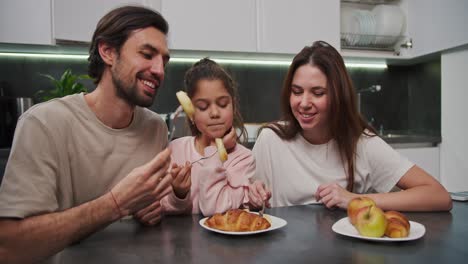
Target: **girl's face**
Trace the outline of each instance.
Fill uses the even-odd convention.
[[[318,67],[307,64],[297,68],[292,80],[290,99],[290,104],[293,115],[301,126],[304,137],[310,142],[316,144],[321,144],[329,141],[328,128],[329,98],[327,84],[327,78]]]
[[[209,80],[203,79],[197,82],[196,91],[192,97],[192,101],[195,107],[194,120],[195,125],[202,135],[202,136],[211,141],[215,138],[222,138],[228,130],[232,127],[233,119],[233,108],[232,97],[227,91],[222,81],[220,80]]]

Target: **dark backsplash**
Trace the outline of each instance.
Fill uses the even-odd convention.
[[[387,70],[377,69],[348,69],[352,78],[356,89],[362,89],[378,83],[382,86],[382,91],[375,93],[365,93],[361,95],[361,110],[365,117],[378,129],[382,126],[384,130],[401,131],[435,135],[440,135],[441,103],[441,64],[439,58],[427,62],[402,66],[389,66]],[[223,65],[233,76],[239,85],[239,89],[241,109],[245,122],[253,123],[266,122],[278,119],[280,115],[279,99],[282,83],[287,71],[287,66],[230,65]],[[6,95],[17,97],[33,97],[36,91],[43,89],[51,88],[49,80],[39,74],[49,74],[55,77],[59,77],[65,69],[70,68],[76,74],[87,74],[87,62],[83,60],[4,58],[0,60],[0,86]],[[167,67],[166,78],[151,109],[159,113],[166,113],[174,111],[177,106],[175,92],[182,89],[184,72],[189,68],[191,64],[171,63]],[[94,83],[85,80],[85,84],[90,90],[94,89]]]

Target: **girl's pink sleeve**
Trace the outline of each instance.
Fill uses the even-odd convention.
[[[238,145],[234,151],[228,155],[228,160],[225,162],[224,167],[217,154],[205,161],[200,171],[199,182],[199,208],[203,215],[207,216],[227,211],[229,209],[239,208],[243,203],[248,202],[248,191],[249,179],[254,175],[255,169],[255,162],[250,150]],[[215,147],[211,146],[204,149],[207,155],[216,151]]]
[[[171,188],[170,193],[163,197],[160,202],[162,207],[162,211],[164,215],[188,214],[191,214],[192,210],[192,203],[190,198],[191,196],[191,192],[189,191],[184,199],[181,199],[176,196],[172,190],[172,186],[167,187]]]

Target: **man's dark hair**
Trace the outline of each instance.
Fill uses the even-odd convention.
[[[94,33],[89,51],[89,60],[88,73],[93,78],[95,84],[99,83],[105,68],[105,64],[99,53],[98,45],[101,41],[115,48],[119,53],[121,48],[132,32],[137,29],[141,29],[149,27],[153,27],[159,30],[167,36],[168,30],[168,24],[161,14],[153,10],[144,7],[136,6],[125,6],[114,9],[101,18],[97,25]]]

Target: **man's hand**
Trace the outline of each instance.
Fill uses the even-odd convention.
[[[162,215],[162,208],[160,202],[161,201],[155,201],[154,203],[150,204],[150,205],[134,214],[134,218],[136,219],[143,224],[149,226],[153,226],[157,224],[161,221]]]
[[[174,192],[176,196],[180,199],[185,199],[185,198],[191,187],[191,167],[192,167],[190,162],[186,162],[185,166],[178,166],[177,164],[173,164],[171,172],[172,178],[173,176],[172,187]]]
[[[168,170],[170,163],[170,149],[165,149],[149,162],[141,166],[134,169],[124,178],[112,188],[111,192],[115,198],[115,201],[120,212],[121,216],[130,215],[143,209],[157,201],[167,194],[164,192],[171,183],[173,179]]]
[[[229,131],[222,139],[223,139],[223,143],[227,151],[227,152],[231,152],[233,150],[237,143],[237,136],[236,131],[234,127],[232,127]]]
[[[271,197],[271,193],[270,191],[265,185],[262,181],[256,180],[249,186],[249,207],[252,209],[258,209],[262,207],[262,203],[265,202],[265,206],[269,208],[271,206],[269,202],[269,200]]]

